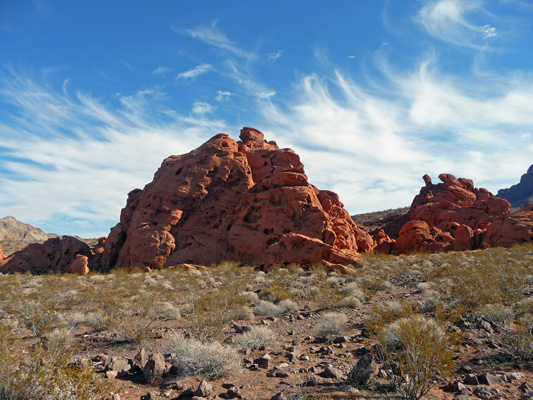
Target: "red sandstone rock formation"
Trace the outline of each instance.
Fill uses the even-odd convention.
[[[436,252],[451,250],[468,250],[499,246],[509,246],[520,243],[533,241],[533,212],[525,210],[515,213],[510,213],[510,204],[505,200],[494,196],[485,189],[475,189],[472,180],[461,178],[457,179],[452,174],[442,174],[438,177],[443,183],[433,184],[430,177],[426,174],[423,178],[426,184],[414,199],[408,215],[410,221],[403,226],[394,245],[395,252],[408,253],[415,251]]]
[[[2,251],[2,247],[0,245],[0,261],[4,259],[5,257],[5,256]]]
[[[0,272],[4,273],[23,272],[41,273],[50,272],[58,273],[67,271],[76,258],[77,254],[90,256],[91,252],[88,245],[73,237],[66,236],[49,239],[42,244],[34,243],[29,245],[6,258],[0,262]]]
[[[224,260],[234,260],[249,263],[264,263],[268,265],[291,262],[344,264],[357,263],[360,259],[359,251],[372,251],[373,239],[352,221],[336,194],[328,191],[321,191],[309,183],[299,156],[289,149],[279,149],[276,143],[265,141],[262,133],[252,128],[242,128],[238,143],[225,134],[218,134],[189,154],[168,157],[154,176],[154,180],[143,189],[130,192],[126,207],[122,211],[119,224],[113,228],[105,245],[104,262],[110,267],[142,267],[161,268],[185,263],[208,264]]]
[[[88,261],[88,257],[84,255],[78,254],[73,262],[70,267],[68,272],[74,274],[83,275],[87,275],[89,272]]]

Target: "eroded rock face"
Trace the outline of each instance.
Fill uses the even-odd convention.
[[[268,265],[291,262],[348,264],[359,262],[359,251],[371,251],[373,244],[372,238],[352,221],[336,194],[328,191],[321,191],[309,183],[298,155],[289,149],[280,149],[275,142],[266,142],[262,133],[253,128],[242,128],[240,136],[241,141],[236,142],[225,134],[218,134],[189,154],[168,157],[154,176],[154,180],[143,189],[130,192],[126,207],[122,210],[120,223],[113,228],[105,244],[104,262],[110,267],[142,267],[161,268],[184,263],[209,264],[224,260],[234,260],[249,263],[263,263]]]
[[[4,273],[25,272],[39,273],[54,272],[54,273],[67,272],[76,259],[77,255],[90,256],[91,251],[88,245],[73,237],[65,236],[48,239],[43,244],[33,243],[20,250],[0,262],[0,272]]]
[[[435,252],[454,250],[463,251],[488,247],[503,246],[507,247],[524,242],[532,242],[533,214],[526,208],[518,213],[510,213],[510,203],[504,199],[495,197],[485,189],[475,188],[471,180],[463,178],[456,179],[452,174],[441,174],[439,177],[442,183],[434,184],[428,174],[424,176],[425,185],[414,199],[410,210],[407,214],[410,220],[402,228],[393,248],[400,253],[409,253],[414,251]]]

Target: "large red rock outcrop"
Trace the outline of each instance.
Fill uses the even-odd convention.
[[[142,267],[161,268],[184,263],[209,264],[225,260],[229,260],[270,265],[284,263],[315,263],[350,264],[360,261],[359,251],[372,251],[373,239],[352,221],[336,194],[332,192],[319,190],[309,183],[298,155],[289,149],[279,149],[276,143],[265,141],[262,133],[253,128],[242,128],[238,143],[225,134],[218,134],[190,153],[166,158],[151,182],[143,189],[130,192],[126,207],[122,211],[120,221],[112,230],[105,244],[104,261],[109,267]]]
[[[457,179],[452,174],[442,174],[438,177],[443,183],[433,184],[430,177],[426,174],[423,178],[426,184],[415,198],[407,215],[410,221],[403,226],[394,245],[394,250],[400,253],[409,253],[414,251],[437,252],[451,250],[468,250],[499,246],[510,246],[520,243],[533,241],[533,212],[525,210],[515,213],[510,213],[510,203],[504,199],[496,197],[485,189],[474,187],[472,180],[461,178]]]
[[[90,256],[91,252],[88,245],[73,237],[66,236],[47,239],[43,244],[35,243],[31,244],[11,255],[0,262],[0,272],[4,273],[25,272],[38,273],[55,272],[53,273],[67,272],[78,254]]]

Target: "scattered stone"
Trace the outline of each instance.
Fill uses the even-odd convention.
[[[148,360],[148,356],[144,348],[140,348],[142,349],[137,353],[133,359],[132,364],[132,371],[143,371],[144,368]]]
[[[471,399],[468,395],[464,394],[457,394],[454,396],[454,400],[471,400]]]
[[[151,391],[142,397],[141,395],[141,400],[154,400],[162,394],[158,391],[155,390]]]
[[[337,368],[332,366],[331,364],[324,365],[324,369],[321,373],[317,374],[321,377],[331,379],[344,379],[345,377],[343,373]]]
[[[477,386],[474,390],[474,394],[481,399],[490,399],[501,395],[501,391],[499,389],[487,387],[488,386]]]
[[[119,372],[110,370],[105,372],[106,378],[110,380],[115,380],[117,377],[118,373]]]
[[[372,353],[367,353],[362,357],[361,357],[355,366],[351,370],[348,376],[348,380],[352,382],[358,386],[365,386],[372,377],[377,375],[379,368],[376,362]]]
[[[239,398],[240,400],[242,397],[242,395],[239,388],[236,386],[230,386],[232,387],[228,388],[227,389],[226,397],[229,399]]]
[[[288,398],[283,394],[285,393],[281,392],[279,393],[278,393],[272,397],[271,398],[270,400],[288,400]]]
[[[258,367],[264,369],[268,369],[270,365],[270,361],[272,357],[268,354],[265,354],[255,361],[255,365],[256,363]]]
[[[349,338],[346,336],[340,336],[333,339],[333,343],[337,344],[341,343],[345,343],[348,342]]]
[[[485,385],[491,386],[496,385],[502,383],[502,379],[495,375],[487,373],[483,374],[482,374],[477,377],[480,384]]]
[[[520,373],[516,372],[514,372],[508,375],[508,380],[511,382],[520,380],[524,378],[524,375]]]
[[[464,384],[468,385],[472,385],[475,386],[479,385],[479,381],[476,375],[472,374],[466,374],[464,380],[463,379]]]
[[[366,354],[370,352],[367,347],[363,346],[353,351],[354,355],[360,356],[364,356]]]
[[[120,395],[118,394],[113,394],[111,399],[114,400],[121,400]]]
[[[185,387],[181,378],[173,377],[168,377],[163,380],[160,385],[163,388],[178,390],[181,390]]]
[[[105,370],[108,371],[115,371],[117,372],[128,371],[132,368],[131,367],[129,360],[123,357],[110,357],[104,364]]]
[[[163,355],[159,353],[155,353],[150,356],[144,367],[143,372],[143,376],[147,383],[151,383],[156,380],[162,377],[165,370],[165,361]]]
[[[284,369],[280,368],[281,369],[275,368],[267,373],[267,376],[270,377],[282,378],[286,378],[289,376],[289,372]]]
[[[204,380],[202,380],[199,385],[197,389],[194,393],[195,396],[202,397],[209,397],[213,392],[213,388],[211,384]]]

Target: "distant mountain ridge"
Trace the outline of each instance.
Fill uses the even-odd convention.
[[[512,209],[518,209],[522,207],[526,204],[533,204],[533,165],[531,165],[528,170],[526,174],[522,175],[519,183],[514,185],[509,188],[499,190],[496,196],[503,198],[510,202]]]
[[[59,235],[46,233],[40,229],[28,224],[22,222],[11,216],[7,216],[0,219],[0,245],[4,254],[7,256],[24,247],[32,243],[42,243],[50,238],[56,237]]]

